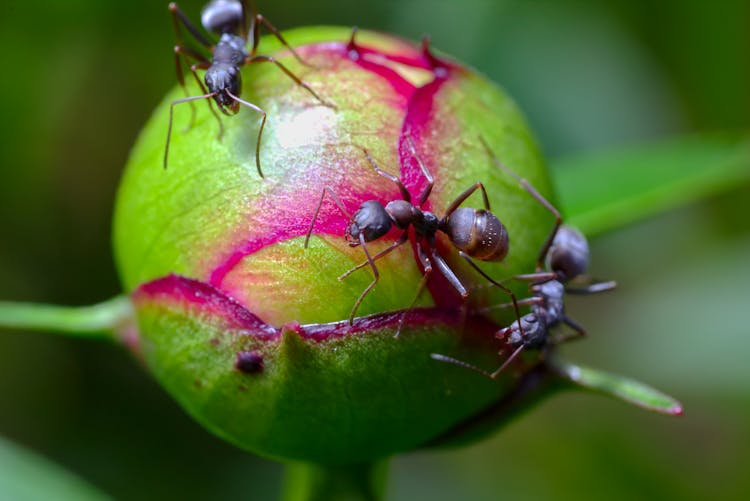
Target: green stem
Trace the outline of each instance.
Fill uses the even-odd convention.
[[[286,501],[375,501],[383,499],[386,483],[387,464],[385,460],[377,463],[365,463],[350,465],[325,465],[306,463],[291,463],[287,464],[282,499]]]
[[[70,307],[42,304],[9,302],[0,302],[0,328],[8,328],[32,330],[42,330],[83,337],[113,339],[115,334],[128,324],[132,317],[132,306],[130,300],[127,296],[119,296],[107,301],[90,306]]]

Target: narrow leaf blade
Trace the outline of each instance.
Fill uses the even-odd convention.
[[[750,182],[750,133],[682,137],[651,145],[564,158],[552,163],[561,204],[567,215],[567,222],[579,228],[589,236],[617,228],[660,212],[726,191],[741,184]]]
[[[67,471],[44,458],[11,443],[0,437],[0,499],[6,500],[27,501],[46,499],[52,499],[60,501],[102,501],[110,498]]]
[[[677,416],[683,414],[683,407],[677,400],[649,386],[637,381],[624,377],[590,368],[582,367],[557,359],[550,363],[564,379],[577,386],[590,391],[606,395],[640,407],[649,410],[668,415]]]

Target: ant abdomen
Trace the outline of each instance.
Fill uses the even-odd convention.
[[[205,6],[201,13],[201,24],[208,30],[215,33],[233,32],[243,22],[244,11],[242,3],[235,0],[214,0]]]
[[[574,228],[563,224],[558,230],[547,253],[547,265],[549,269],[562,275],[565,279],[570,280],[586,273],[589,261],[589,249],[587,241],[584,235]]]
[[[509,237],[506,229],[500,220],[492,213],[486,210],[463,207],[457,209],[447,218],[444,229],[454,246],[469,256],[484,261],[502,261],[509,251]]]

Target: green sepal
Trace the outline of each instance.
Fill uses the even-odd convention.
[[[573,364],[565,361],[555,356],[550,362],[555,371],[570,384],[578,388],[608,396],[650,411],[673,416],[683,415],[683,406],[672,397],[661,392],[645,384],[632,379],[606,372]]]

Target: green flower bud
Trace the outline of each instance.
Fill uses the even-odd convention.
[[[277,58],[322,97],[323,103],[270,63],[244,67],[242,98],[263,108],[269,116],[259,148],[264,178],[257,176],[255,153],[260,115],[242,106],[237,116],[223,117],[224,135],[217,139],[218,125],[207,104],[196,102],[196,119],[186,131],[179,128],[190,119],[190,105],[177,104],[167,171],[162,166],[170,102],[183,96],[179,88],[169,94],[146,126],[132,152],[117,200],[115,224],[116,257],[122,280],[134,303],[138,324],[137,349],[162,385],[205,427],[242,448],[270,457],[338,464],[368,461],[427,444],[516,391],[519,372],[539,358],[533,351],[496,381],[429,357],[439,352],[492,370],[501,362],[495,331],[513,320],[512,314],[491,318],[465,313],[460,296],[436,268],[414,309],[404,316],[399,312],[410,306],[423,275],[411,244],[403,245],[376,262],[381,279],[363,301],[351,326],[347,320],[356,300],[374,278],[369,266],[336,280],[366,258],[361,247],[350,247],[344,238],[349,222],[326,192],[307,249],[304,240],[326,187],[337,194],[350,214],[368,199],[385,203],[402,198],[398,186],[373,170],[361,148],[366,148],[381,169],[401,179],[415,201],[428,182],[409,146],[410,139],[436,184],[424,208],[440,216],[459,194],[480,180],[487,189],[493,213],[506,225],[511,247],[503,263],[481,263],[485,272],[498,279],[533,270],[536,255],[552,225],[552,215],[492,162],[478,138],[483,137],[498,157],[548,198],[551,190],[538,149],[518,109],[504,93],[476,72],[403,41],[384,35],[360,33],[353,45],[347,29],[302,29],[284,34],[310,67],[300,64],[275,42],[264,40],[260,49]],[[464,262],[445,234],[439,234],[437,250],[471,292],[469,310],[510,300],[501,290],[484,286],[487,282]],[[400,238],[394,228],[386,236],[367,244],[373,254]],[[462,206],[482,208],[481,193],[474,193]]]

